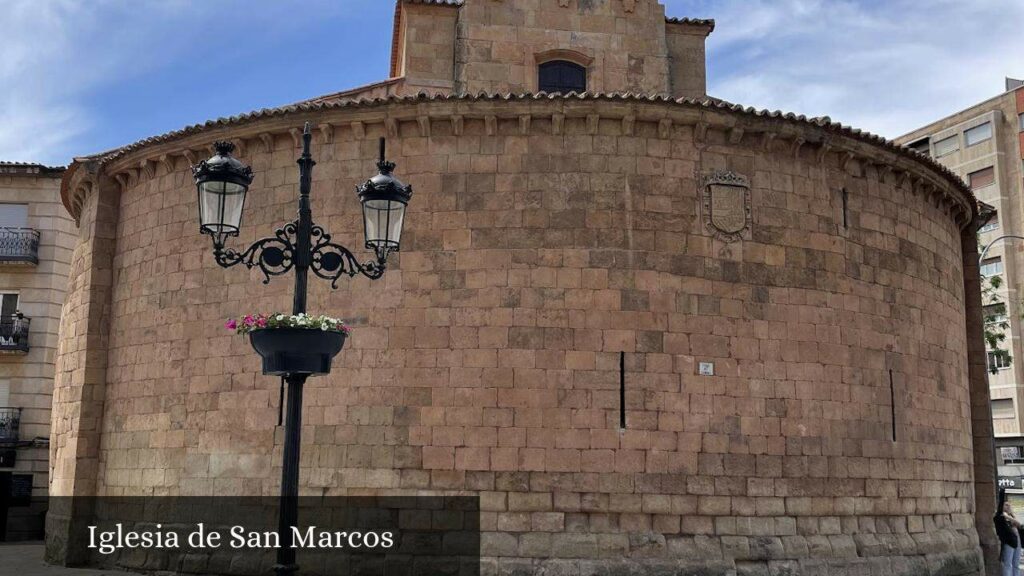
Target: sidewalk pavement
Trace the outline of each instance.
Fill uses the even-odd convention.
[[[44,546],[42,542],[31,542],[33,543],[0,544],[0,573],[21,576],[133,576],[132,573],[114,570],[102,570],[75,568],[66,568],[47,565],[43,560],[44,552]]]

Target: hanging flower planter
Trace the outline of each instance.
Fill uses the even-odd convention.
[[[248,334],[253,347],[262,358],[263,374],[281,376],[292,374],[318,375],[330,373],[332,360],[342,349],[350,330],[341,320],[323,316],[315,317],[301,314],[293,316],[277,314],[267,316],[261,315],[244,317],[241,321],[229,320],[225,327],[240,334]]]

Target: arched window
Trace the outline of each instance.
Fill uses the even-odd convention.
[[[538,86],[540,91],[551,93],[561,93],[566,94],[572,92],[581,93],[587,91],[587,71],[584,67],[572,62],[561,60],[553,60],[539,65],[539,79]]]

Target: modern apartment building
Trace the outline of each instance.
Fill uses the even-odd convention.
[[[48,482],[48,453],[51,407],[58,327],[66,289],[72,250],[77,233],[75,223],[60,203],[60,183],[64,170],[35,164],[0,162],[0,541],[37,538],[41,536]]]
[[[992,244],[982,261],[981,270],[984,276],[1000,276],[1003,281],[997,292],[1005,306],[989,304],[988,317],[1007,318],[1009,327],[1005,332],[1005,348],[1012,358],[1009,362],[999,353],[989,352],[992,407],[996,440],[1003,463],[1000,469],[1001,482],[1008,488],[1024,489],[1021,478],[1024,473],[1024,457],[1024,341],[1024,239],[1004,236],[1024,236],[1024,81],[1007,78],[1005,91],[999,95],[907,134],[896,141],[932,157],[957,173],[970,185],[979,200],[994,208],[995,212],[979,232],[979,245],[983,248]]]

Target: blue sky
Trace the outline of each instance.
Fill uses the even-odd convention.
[[[386,78],[388,70],[393,3],[387,0],[0,0],[0,159],[65,164],[73,157],[97,152],[217,117],[280,105]],[[822,116],[891,137],[1001,92],[1004,76],[1024,76],[1024,2],[1013,0],[665,0],[669,16],[715,17],[719,26],[709,40],[709,94],[746,105]]]

